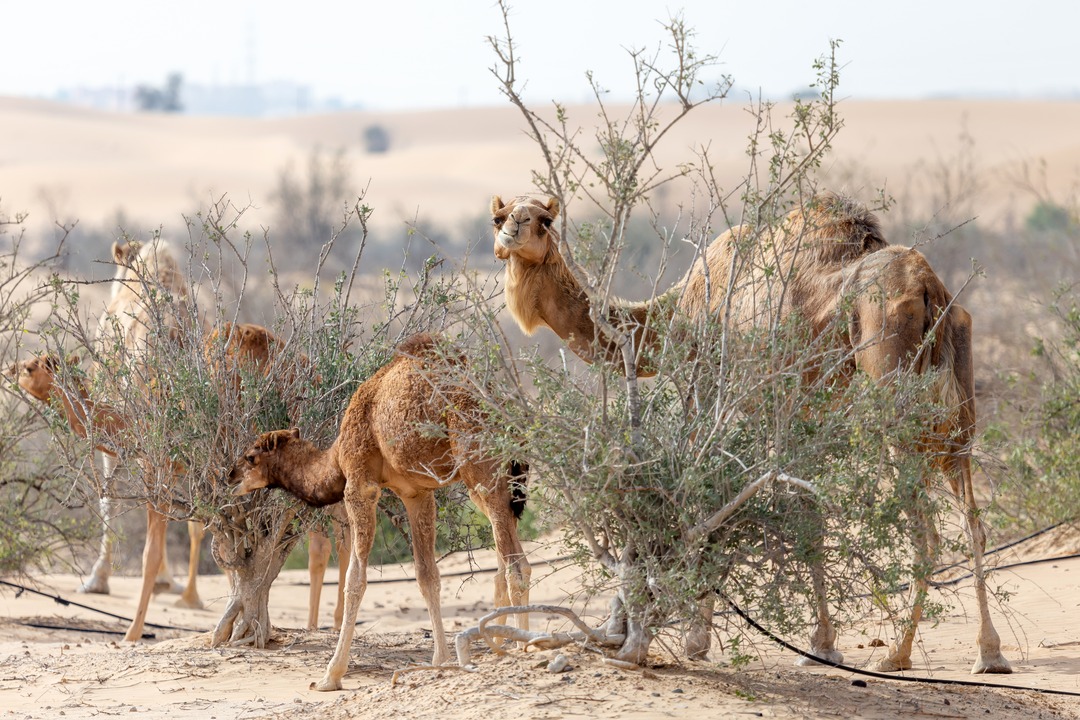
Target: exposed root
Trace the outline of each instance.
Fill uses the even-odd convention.
[[[391,680],[391,687],[396,686],[400,676],[413,672],[426,670],[439,671],[444,671],[448,670],[470,672],[478,672],[477,668],[471,665],[467,666],[439,665],[419,665],[396,670],[393,674]]]
[[[622,670],[632,671],[641,670],[640,666],[634,663],[613,658],[602,658],[603,663]]]
[[[481,618],[477,626],[461,632],[456,636],[455,645],[459,665],[464,668],[470,665],[471,655],[470,643],[478,638],[483,640],[495,654],[504,654],[497,639],[509,640],[521,643],[527,648],[554,649],[575,643],[619,647],[626,640],[623,634],[606,634],[589,626],[573,611],[559,606],[545,605],[529,605],[525,606],[511,606],[499,608]],[[488,624],[493,620],[506,615],[530,612],[563,615],[579,628],[580,632],[549,633],[523,630],[516,627]]]

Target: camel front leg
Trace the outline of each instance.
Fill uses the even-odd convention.
[[[142,636],[150,599],[153,593],[155,577],[164,559],[164,542],[167,519],[148,503],[147,508],[147,530],[143,556],[143,568],[142,587],[136,612],[124,639],[133,642],[138,641]]]
[[[318,626],[319,606],[324,578],[331,552],[331,542],[327,535],[317,530],[312,530],[308,535],[308,542],[309,558],[308,562],[309,576],[309,612],[307,630],[316,630]]]
[[[343,621],[344,609],[344,591],[346,584],[346,573],[350,562],[352,542],[347,518],[343,509],[334,511],[334,520],[333,524],[337,546],[338,556],[339,578],[334,616],[334,630],[340,630]]]
[[[352,551],[346,576],[345,603],[344,617],[336,649],[321,680],[311,685],[311,689],[319,691],[333,691],[342,689],[341,681],[347,670],[352,639],[359,607],[367,585],[366,576],[368,561],[375,537],[377,504],[380,493],[379,486],[373,483],[363,483],[362,485],[346,488],[346,505],[352,537]]]
[[[198,594],[197,585],[198,570],[201,551],[201,544],[206,532],[204,525],[196,520],[187,520],[190,545],[187,582],[181,595],[176,602],[174,606],[201,610],[204,606]]]
[[[113,556],[116,539],[112,526],[114,516],[115,504],[111,497],[112,491],[112,479],[119,461],[115,456],[102,453],[103,474],[104,484],[99,502],[102,525],[102,534],[98,557],[91,570],[90,575],[78,589],[80,593],[110,594],[109,579],[111,575]]]
[[[433,492],[426,491],[412,497],[402,497],[407,513],[412,541],[412,546],[416,579],[428,610],[431,623],[434,643],[433,665],[441,665],[446,663],[450,658],[441,612],[441,582],[435,555],[437,509]]]

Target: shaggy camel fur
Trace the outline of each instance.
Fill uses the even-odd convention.
[[[639,358],[647,358],[657,342],[647,325],[671,319],[677,311],[690,319],[726,312],[736,327],[748,327],[798,313],[818,337],[850,310],[849,333],[837,333],[851,355],[851,366],[881,380],[900,370],[938,373],[938,399],[954,413],[927,432],[922,448],[945,475],[964,510],[975,571],[980,617],[978,655],[971,672],[1011,673],[989,614],[983,567],[985,535],[971,483],[970,447],[975,421],[970,315],[954,301],[920,252],[887,246],[875,216],[855,201],[827,193],[792,211],[776,228],[755,238],[751,227],[737,226],[717,237],[680,281],[654,301],[634,303],[614,299],[607,313],[611,323],[632,333]],[[599,338],[589,313],[589,298],[564,263],[554,222],[560,208],[555,197],[545,202],[521,196],[506,204],[496,195],[491,204],[496,257],[506,261],[506,303],[525,333],[547,325],[587,362],[619,356],[612,341]],[[877,668],[887,671],[911,668],[911,645],[922,611],[921,592],[917,592],[910,623]],[[835,648],[835,633],[822,592],[816,609],[818,625],[811,638],[811,653],[833,661],[843,657]],[[766,248],[775,265],[771,274],[744,261],[740,247],[752,242]],[[928,553],[937,535],[917,541],[917,552]],[[647,359],[636,368],[643,375],[651,374]],[[926,590],[926,578],[918,579],[917,590]],[[841,301],[854,296],[853,311]],[[743,271],[730,283],[732,269]],[[788,278],[783,284],[769,278]]]
[[[468,415],[477,412],[475,401],[460,389],[439,385],[441,363],[434,339],[427,335],[416,335],[401,343],[394,358],[358,387],[344,415],[337,438],[328,450],[322,451],[300,437],[297,429],[265,433],[251,446],[229,474],[238,495],[266,487],[280,487],[311,505],[320,506],[345,499],[353,540],[353,553],[347,574],[346,613],[335,652],[322,679],[311,687],[321,691],[339,690],[347,668],[358,609],[365,590],[368,559],[374,541],[378,498],[385,488],[402,498],[409,521],[417,581],[429,612],[435,644],[433,663],[439,666],[449,659],[440,605],[440,576],[435,560],[436,489],[454,481],[464,481],[473,501],[491,521],[499,560],[495,597],[498,606],[527,604],[531,571],[517,534],[517,522],[525,503],[521,486],[511,480],[517,464],[508,471],[499,470],[493,460],[477,456],[471,437],[476,429]],[[519,627],[528,628],[527,614],[518,617]],[[446,433],[432,433],[431,424],[446,428]]]

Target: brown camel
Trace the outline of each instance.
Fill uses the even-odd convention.
[[[61,390],[56,377],[62,368],[60,358],[51,353],[15,363],[6,372],[25,391],[37,400],[60,407],[73,432],[81,438],[87,438],[88,428],[94,435],[95,449],[112,458],[117,457],[117,443],[122,444],[122,434],[129,426],[128,421],[109,405],[94,403],[83,383],[75,377],[71,393]],[[281,348],[282,341],[265,327],[248,323],[235,324],[227,322],[207,335],[205,350],[208,359],[217,372],[228,372],[239,380],[243,368],[254,368],[266,373],[271,371],[272,356]],[[316,630],[322,586],[332,547],[327,534],[313,530],[309,535],[309,564],[310,588],[308,628]],[[201,609],[202,605],[197,593],[196,583],[201,544],[206,531],[200,522],[189,520],[190,548],[187,583],[176,605]],[[344,608],[343,593],[350,539],[344,529],[346,522],[343,508],[336,506],[331,508],[333,528],[339,551],[339,574],[338,595],[334,613],[334,630],[339,629]],[[223,365],[216,362],[213,356],[217,344],[223,335],[221,354],[225,361]],[[78,364],[78,357],[67,357],[67,363]],[[185,470],[179,465],[175,470],[179,474]]]
[[[130,425],[112,406],[95,403],[90,397],[84,384],[76,378],[72,392],[63,391],[57,383],[57,374],[61,372],[63,362],[57,355],[47,354],[15,363],[7,371],[8,376],[16,380],[22,389],[37,400],[60,408],[73,432],[80,438],[88,438],[88,433],[93,433],[94,448],[115,463],[118,456],[116,442]],[[201,543],[206,530],[198,521],[190,520],[188,524],[190,544],[187,582],[176,604],[181,607],[201,608],[202,604],[197,591],[197,570]],[[108,581],[112,560],[112,528],[105,526],[101,553],[95,566],[102,566],[94,576],[99,584],[104,581],[104,594],[108,593]],[[78,364],[78,357],[68,357],[67,362]],[[156,585],[162,584],[159,572]]]
[[[792,211],[776,228],[754,238],[752,228],[738,225],[716,238],[682,279],[668,291],[650,302],[611,301],[607,316],[613,324],[632,333],[638,353],[638,374],[651,375],[648,359],[657,342],[648,327],[654,320],[667,321],[677,312],[689,318],[701,318],[727,311],[736,327],[758,325],[796,313],[806,320],[816,337],[834,325],[845,308],[844,297],[855,297],[848,334],[838,333],[854,367],[879,380],[901,370],[938,373],[938,399],[954,412],[929,431],[921,447],[945,475],[964,509],[975,570],[980,617],[978,655],[971,672],[1011,673],[990,617],[983,568],[985,536],[973,490],[970,469],[970,449],[975,417],[970,315],[954,301],[918,251],[887,246],[875,216],[857,202],[827,193]],[[506,204],[496,195],[491,204],[496,257],[506,261],[506,302],[522,330],[528,333],[547,325],[585,361],[618,357],[614,342],[597,336],[585,291],[565,265],[554,223],[560,208],[555,197],[545,202],[521,196]],[[921,596],[928,584],[920,577],[910,623],[878,667],[886,671],[911,668],[911,643],[922,612]],[[816,609],[818,624],[811,638],[811,653],[836,662],[843,657],[835,648],[835,633],[822,592]],[[753,265],[739,249],[752,242],[769,260],[774,273]],[[917,541],[917,552],[928,553],[937,535]]]
[[[418,334],[401,343],[394,358],[358,387],[343,417],[337,438],[326,452],[299,438],[299,430],[281,430],[263,434],[246,452],[230,473],[230,482],[237,484],[237,495],[266,487],[280,487],[311,505],[322,506],[344,498],[353,537],[353,552],[346,579],[346,610],[337,647],[322,679],[311,688],[322,691],[339,690],[347,667],[358,609],[365,590],[368,559],[374,539],[378,498],[385,488],[400,496],[408,514],[417,581],[428,608],[435,644],[433,663],[441,666],[449,657],[440,608],[440,580],[435,558],[435,490],[451,482],[464,481],[473,501],[491,521],[499,560],[495,597],[497,606],[522,605],[528,603],[530,568],[517,535],[517,521],[525,501],[520,486],[510,481],[516,465],[508,472],[499,469],[493,460],[477,456],[471,437],[477,428],[468,415],[477,411],[475,400],[461,389],[439,386],[440,358],[433,338]],[[519,627],[528,628],[527,614],[518,617]],[[447,428],[445,433],[431,431],[431,425]]]

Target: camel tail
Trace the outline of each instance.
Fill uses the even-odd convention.
[[[511,495],[510,506],[516,519],[521,518],[527,503],[527,487],[529,467],[527,463],[523,463],[516,461],[511,461],[508,470],[510,476],[511,486]]]

